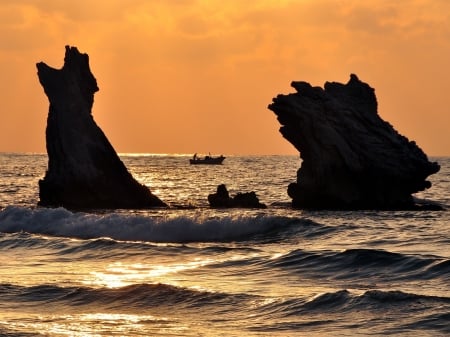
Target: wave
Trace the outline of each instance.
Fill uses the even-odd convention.
[[[320,294],[310,299],[297,299],[285,300],[281,302],[275,302],[260,308],[266,311],[275,312],[284,317],[292,315],[318,313],[339,313],[364,310],[373,310],[380,309],[385,310],[396,307],[409,307],[413,308],[420,304],[424,309],[428,306],[447,307],[450,305],[450,297],[431,296],[414,294],[398,291],[369,290],[360,295],[353,294],[347,290],[338,290],[338,291]]]
[[[388,277],[389,280],[419,279],[450,278],[450,260],[437,257],[422,257],[372,249],[349,249],[342,252],[332,252],[328,251],[318,252],[309,252],[301,250],[295,250],[268,262],[270,266],[280,268],[289,272],[301,273],[304,275],[312,275],[315,277],[326,277],[330,279],[337,279],[341,280],[350,279],[364,279],[369,277],[374,278],[384,278]]]
[[[149,216],[117,213],[99,214],[72,212],[63,208],[50,209],[42,208],[33,209],[9,206],[0,211],[0,232],[9,233],[18,233],[23,232],[46,235],[85,239],[90,239],[106,237],[114,240],[176,243],[197,242],[220,242],[241,241],[255,239],[265,240],[269,238],[273,241],[279,233],[289,232],[293,228],[304,231],[306,235],[320,235],[327,232],[327,228],[308,219],[291,218],[279,216],[260,215],[252,216],[228,216],[220,218],[207,218],[195,214],[191,217],[183,216],[173,217]]]
[[[427,330],[436,330],[441,332],[444,334],[441,336],[450,336],[450,314],[447,310],[447,312],[440,312],[427,315],[409,324],[406,324],[398,328],[397,331],[392,331],[395,333],[402,331]]]
[[[386,320],[381,320],[379,328],[385,332],[405,331],[405,329],[449,332],[449,321],[450,297],[430,296],[398,291],[370,290],[358,295],[347,290],[340,290],[319,294],[311,298],[274,298],[242,293],[225,293],[194,289],[158,283],[159,284],[137,284],[116,288],[68,287],[53,285],[21,286],[9,284],[0,284],[0,307],[4,305],[35,308],[39,307],[42,312],[54,313],[63,308],[65,312],[95,309],[97,311],[132,313],[154,310],[161,313],[167,310],[173,312],[195,314],[204,317],[216,317],[220,314],[221,320],[233,322],[242,318],[242,322],[249,330],[265,332],[288,330],[301,330],[330,324],[342,320],[343,315],[354,315],[363,319],[352,323],[364,326],[366,319],[370,327],[374,328],[374,321],[378,320],[380,314],[391,317],[391,324],[386,326]],[[236,310],[241,314],[236,317]]]
[[[245,301],[253,296],[241,294],[234,295],[191,289],[158,283],[156,284],[135,284],[117,288],[66,287],[47,284],[27,287],[8,284],[0,284],[1,302],[12,303],[21,303],[22,305],[39,306],[48,305],[56,308],[60,306],[83,307],[92,307],[104,309],[120,309],[127,308],[127,311],[141,310],[145,308],[164,307],[170,308],[174,306],[178,308],[200,308],[217,306],[222,307],[228,305],[230,310],[234,310],[233,305],[238,301]]]
[[[450,298],[446,297],[420,295],[398,291],[391,291],[371,290],[358,295],[345,290],[340,290],[332,292],[320,294],[310,299],[293,299],[273,302],[259,308],[263,316],[270,318],[263,321],[268,324],[259,324],[249,328],[254,331],[266,332],[287,330],[304,331],[308,333],[315,328],[319,329],[323,326],[330,325],[347,329],[349,324],[354,328],[358,327],[362,331],[378,331],[373,335],[402,335],[406,331],[414,331],[427,330],[447,334],[450,330],[449,320]],[[354,315],[351,322],[345,322],[346,315]],[[389,320],[379,318],[389,316]]]
[[[434,296],[415,294],[394,290],[390,291],[370,290],[358,295],[344,289],[333,292],[319,294],[311,298],[292,298],[269,301],[264,297],[256,295],[237,293],[225,293],[194,289],[159,283],[153,284],[149,283],[135,284],[116,288],[68,287],[47,284],[31,286],[22,286],[2,283],[0,287],[0,294],[3,302],[17,302],[33,304],[43,304],[47,303],[76,306],[96,306],[137,308],[178,305],[190,307],[233,305],[246,305],[251,302],[253,307],[263,312],[285,316],[316,312],[338,312],[364,309],[386,308],[392,306],[399,306],[421,304],[424,308],[429,304],[438,304],[444,307],[450,305],[450,297]]]
[[[64,249],[68,247],[67,241],[62,238],[54,238],[50,239],[44,236],[30,234],[26,232],[18,231],[20,232],[14,232],[11,234],[0,233],[0,248],[16,249],[41,248],[45,249],[47,248],[55,250],[60,250]]]
[[[16,249],[20,250],[32,248],[35,249],[49,249],[53,251],[56,256],[66,256],[72,255],[72,258],[94,259],[98,259],[103,257],[108,258],[121,255],[128,256],[141,253],[154,255],[159,253],[164,255],[173,253],[174,254],[181,252],[179,244],[169,244],[161,245],[147,242],[137,241],[122,241],[104,237],[89,239],[78,239],[43,235],[25,232],[14,232],[12,233],[0,233],[0,249]],[[184,245],[182,247],[184,255],[190,252],[195,253],[198,249]],[[212,248],[206,247],[202,247],[204,250],[209,249],[213,249],[217,250],[222,248],[213,246]]]

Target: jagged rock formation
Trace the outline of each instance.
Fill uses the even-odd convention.
[[[37,63],[38,76],[50,103],[46,132],[46,143],[48,155],[48,169],[44,178],[39,181],[39,205],[46,206],[63,206],[69,208],[142,208],[167,206],[159,198],[153,195],[147,187],[137,182],[128,171],[123,163],[102,131],[95,122],[91,113],[95,93],[99,90],[96,80],[90,70],[88,54],[80,54],[76,47],[66,46],[63,69],[54,69],[42,62]]]
[[[208,195],[208,200],[211,207],[218,208],[266,208],[266,205],[259,202],[255,192],[237,193],[233,198],[229,196],[229,192],[224,184],[220,184],[222,185],[218,185],[216,193]]]
[[[299,150],[302,163],[297,173],[297,182],[289,185],[288,193],[292,200],[293,207],[327,209],[409,209],[415,207],[412,194],[430,187],[431,183],[426,180],[428,176],[439,171],[440,167],[437,163],[428,161],[427,156],[414,142],[399,134],[391,125],[380,118],[377,112],[377,102],[374,89],[352,74],[347,84],[325,82],[324,89],[312,86],[306,82],[292,82],[291,86],[298,92],[287,95],[278,95],[268,107],[275,113],[281,125],[280,133]]]

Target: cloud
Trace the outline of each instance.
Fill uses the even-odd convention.
[[[450,2],[443,0],[390,1],[386,0],[292,0],[230,1],[206,0],[96,0],[61,1],[57,0],[16,0],[2,2],[0,9],[0,61],[4,69],[1,73],[20,80],[10,81],[9,97],[1,97],[7,111],[26,114],[26,110],[47,109],[45,98],[35,76],[34,62],[42,60],[53,66],[61,65],[65,44],[77,45],[82,52],[89,52],[92,68],[100,87],[94,108],[96,116],[107,125],[123,144],[131,144],[137,133],[129,132],[127,140],[119,134],[136,127],[130,121],[143,120],[153,110],[162,123],[171,123],[170,118],[187,119],[180,127],[175,122],[166,133],[185,134],[183,128],[190,127],[195,129],[219,119],[231,133],[245,134],[246,124],[259,119],[266,130],[272,122],[274,137],[278,137],[276,123],[265,109],[272,96],[289,89],[291,80],[305,80],[320,86],[327,80],[346,81],[349,73],[354,72],[376,87],[384,114],[403,123],[401,100],[412,99],[412,111],[407,122],[416,123],[421,111],[413,109],[420,97],[436,102],[436,114],[443,115],[447,112],[435,94],[448,87],[449,71],[447,65],[450,54]],[[9,99],[15,92],[19,93],[26,88],[32,102],[42,102],[42,106],[19,104]],[[147,124],[141,123],[143,133]]]

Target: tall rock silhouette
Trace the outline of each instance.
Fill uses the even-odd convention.
[[[46,206],[61,206],[69,208],[91,209],[96,208],[138,208],[161,207],[167,206],[157,196],[153,195],[147,187],[137,182],[128,171],[103,132],[94,121],[91,111],[94,100],[94,93],[99,90],[96,79],[90,71],[88,55],[80,53],[76,47],[65,46],[64,66],[60,69],[54,69],[42,62],[37,63],[38,76],[50,103],[47,121],[46,136],[46,142],[48,157],[48,168],[44,178],[39,181],[39,205]]]
[[[439,164],[430,161],[416,143],[399,134],[391,125],[380,118],[377,111],[377,102],[374,90],[352,73],[347,84],[326,82],[324,88],[312,86],[306,82],[292,82],[291,86],[296,89],[296,93],[285,95],[278,95],[268,107],[276,114],[281,126],[280,131],[284,137],[296,147],[302,159],[301,166],[297,173],[297,182],[289,185],[288,192],[292,199],[292,206],[300,208],[338,209],[407,209],[415,207],[413,193],[429,188],[431,184],[426,178],[440,170]]]

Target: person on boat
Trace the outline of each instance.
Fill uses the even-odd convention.
[[[197,153],[195,153],[193,157],[193,160],[197,160]]]

